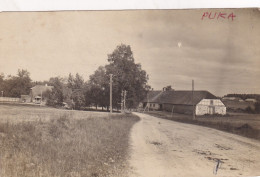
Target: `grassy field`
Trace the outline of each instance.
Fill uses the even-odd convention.
[[[0,105],[0,176],[3,177],[50,177],[82,177],[88,176],[92,177],[113,176],[122,176],[127,167],[126,160],[128,152],[129,134],[131,127],[140,119],[132,114],[114,114],[110,116],[106,113],[79,111],[70,111],[39,107],[14,106],[6,105]]]
[[[147,114],[155,116],[161,118],[172,120],[180,122],[194,124],[213,128],[232,133],[247,137],[256,139],[260,140],[260,114],[253,114],[233,113],[229,114],[225,116],[210,116],[212,115],[204,116],[199,116],[194,120],[193,120],[191,115],[177,114],[176,113],[172,115],[170,112],[152,111],[148,112],[146,112]]]

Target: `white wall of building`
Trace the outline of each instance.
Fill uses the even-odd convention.
[[[220,99],[204,99],[200,101],[196,106],[196,115],[214,114],[218,114],[225,115],[226,113],[226,106],[222,103]]]
[[[155,110],[159,110],[160,109],[160,105],[157,103],[148,103],[148,107],[151,109]]]
[[[146,108],[144,107],[154,110],[159,110],[160,109],[160,105],[157,103],[146,103],[148,104],[144,103],[140,103],[139,106],[139,108]]]

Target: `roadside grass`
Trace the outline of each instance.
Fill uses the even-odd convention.
[[[193,124],[213,128],[224,131],[228,132],[255,139],[260,140],[260,115],[258,114],[247,114],[227,115],[225,116],[217,115],[197,116],[194,120],[191,115],[178,114],[174,113],[173,116],[170,112],[154,111],[150,111],[145,113],[156,117],[161,118],[167,119],[179,122]]]
[[[50,121],[50,119],[59,117],[65,113],[72,114],[74,119],[90,118],[93,117],[97,118],[101,118],[107,115],[108,115],[108,113],[102,112],[76,111],[72,110],[58,109],[50,107],[39,106],[35,106],[18,104],[1,104],[0,102],[0,122],[5,122],[7,121],[11,123],[16,123],[26,121],[34,121],[38,120],[45,121]]]
[[[20,112],[25,109],[35,113],[36,120],[32,122],[32,116],[29,121],[5,122],[0,122],[0,176],[3,177],[78,177],[88,176],[92,177],[115,176],[122,176],[127,167],[127,156],[130,128],[140,119],[136,116],[131,114],[116,114],[110,115],[102,112],[103,116],[96,117],[92,112],[76,111],[68,111],[60,112],[60,110],[55,110],[60,114],[52,114],[56,111],[52,109],[40,110],[35,110],[31,108],[20,108]],[[37,112],[41,112],[45,110],[46,116],[49,111],[53,116],[47,120],[37,118]],[[19,119],[19,114],[15,114],[16,118]]]

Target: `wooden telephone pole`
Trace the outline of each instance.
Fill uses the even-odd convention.
[[[125,89],[124,93],[124,97],[123,101],[124,101],[123,103],[124,107],[123,105],[124,108],[124,112],[126,108],[126,97],[127,91]]]
[[[113,74],[110,74],[110,113],[112,113],[112,80]]]
[[[126,97],[127,91],[125,90],[123,90],[121,94],[121,112],[125,111],[126,107]]]
[[[195,115],[194,102],[194,80],[192,80],[192,106],[193,114],[192,112],[193,118],[194,119],[195,119]]]
[[[122,113],[124,109],[123,106],[124,102],[123,99],[124,95],[124,91],[122,89],[121,96],[121,113]]]

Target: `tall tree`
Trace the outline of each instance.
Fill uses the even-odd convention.
[[[106,76],[106,71],[105,67],[101,66],[93,73],[95,74],[91,75],[89,79],[87,92],[85,94],[85,98],[87,105],[93,104],[97,107],[98,106],[104,107],[108,107],[109,101],[109,79],[107,75]]]
[[[116,103],[120,102],[121,96],[121,91],[126,89],[127,93],[127,98],[126,102],[128,107],[131,108],[137,107],[140,101],[144,99],[150,86],[147,83],[149,78],[148,77],[145,70],[142,70],[141,64],[136,64],[133,55],[133,53],[130,46],[129,45],[121,44],[110,54],[108,56],[108,60],[110,64],[106,66],[107,70],[107,74],[112,74],[114,75],[113,79],[114,87],[113,87],[115,94],[115,99]]]
[[[77,72],[75,78],[70,72],[67,82],[67,86],[71,91],[70,99],[72,100],[74,104],[73,107],[76,109],[80,109],[83,105],[84,107],[85,102],[84,97],[84,80],[82,76],[80,76]]]
[[[133,108],[137,107],[138,103],[145,98],[147,92],[150,87],[147,83],[149,79],[146,71],[142,70],[141,64],[136,64],[134,60],[133,53],[129,45],[121,44],[110,54],[108,54],[108,59],[109,64],[104,67],[100,67],[90,78],[90,83],[92,90],[95,90],[95,94],[101,96],[100,92],[104,94],[103,98],[105,106],[108,106],[109,100],[109,74],[113,74],[113,107],[119,108],[121,100],[121,92],[125,89],[127,92],[127,97],[126,102],[128,108]],[[96,104],[101,104],[101,100],[98,96],[93,98]]]
[[[73,89],[74,87],[74,78],[72,74],[70,73],[69,72],[68,83],[67,84],[68,88]]]
[[[53,86],[53,87],[52,91],[48,91],[46,94],[47,98],[47,105],[52,106],[62,106],[63,102],[65,99],[64,91],[65,87],[65,85],[63,79],[59,77],[54,77],[49,79],[49,84]]]
[[[84,80],[82,76],[80,76],[77,72],[74,80],[74,89],[82,89],[84,85]]]

